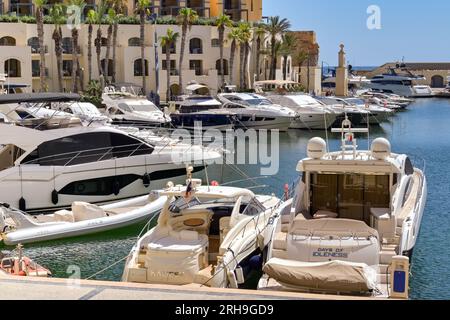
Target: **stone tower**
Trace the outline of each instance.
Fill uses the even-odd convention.
[[[348,96],[348,72],[346,64],[345,54],[344,49],[344,45],[342,44],[341,43],[340,48],[341,48],[339,52],[339,63],[338,67],[336,71],[336,96]]]

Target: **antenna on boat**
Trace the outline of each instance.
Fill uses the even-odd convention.
[[[355,139],[354,133],[368,133],[370,129],[366,128],[352,128],[352,124],[347,115],[346,115],[344,120],[342,122],[341,128],[332,128],[332,133],[341,133],[341,148],[343,157],[345,155],[347,150],[352,150],[354,159],[356,158],[356,152],[358,147],[356,137]]]

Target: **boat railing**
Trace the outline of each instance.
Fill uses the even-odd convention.
[[[153,153],[154,149],[154,146],[143,143],[138,144],[133,144],[109,147],[88,149],[84,150],[63,153],[41,157],[22,163],[20,164],[23,165],[32,164],[60,166],[64,167],[89,162],[98,162],[106,160],[112,160],[120,158],[128,158],[133,156],[141,149],[149,154]],[[86,157],[90,161],[83,161]]]

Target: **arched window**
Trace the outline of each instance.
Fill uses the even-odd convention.
[[[34,53],[39,53],[39,38],[37,37],[32,37],[28,39],[27,44],[30,48],[31,46],[31,52]]]
[[[228,60],[224,59],[223,61],[224,75],[229,75],[229,73]],[[220,63],[220,59],[216,61],[216,70],[218,71],[218,75],[222,75]]]
[[[12,78],[17,77],[21,77],[21,62],[18,60],[13,58],[5,61],[4,66],[4,70],[8,77]]]
[[[113,60],[111,59],[109,59],[108,68],[108,72],[107,76],[111,76],[110,77],[113,75]],[[105,65],[106,59],[102,59],[101,62],[101,66],[103,70],[103,72],[106,72],[106,63]]]
[[[73,50],[73,46],[72,39],[71,37],[64,37],[62,40],[61,45],[62,43],[63,54],[72,54]]]
[[[142,76],[142,60],[140,59],[136,59],[134,62],[134,76]],[[148,60],[145,59],[144,61],[145,71],[145,76],[147,76],[149,75],[148,64]]]
[[[140,39],[141,38],[135,37],[128,39],[128,46],[131,47],[140,47]]]
[[[203,53],[202,40],[198,38],[194,38],[190,40],[190,54],[201,54]]]
[[[12,37],[8,36],[6,36],[1,38],[0,39],[0,46],[16,46],[16,39]]]

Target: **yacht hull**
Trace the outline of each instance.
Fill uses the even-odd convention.
[[[174,164],[168,159],[166,163],[155,164],[146,166],[140,161],[128,159],[127,164],[117,161],[116,167],[113,161],[105,161],[105,163],[93,163],[85,166],[61,167],[52,167],[30,166],[23,166],[20,173],[17,167],[8,169],[0,173],[0,187],[1,201],[28,213],[34,214],[70,208],[74,201],[81,201],[99,205],[107,204],[120,200],[124,200],[148,194],[151,190],[164,188],[169,178],[177,182],[182,182],[186,172],[186,165],[182,163],[178,165]],[[114,190],[110,183],[115,183],[115,177],[124,186],[119,190]],[[150,176],[150,184],[146,187],[142,179],[146,173]],[[194,166],[194,171],[200,171],[204,169],[204,165]],[[25,207],[21,204],[21,197],[25,202]]]
[[[305,114],[299,114],[299,118],[291,122],[290,128],[293,129],[321,130],[328,129],[336,121],[337,115],[333,114],[327,114],[325,119],[324,114]]]

